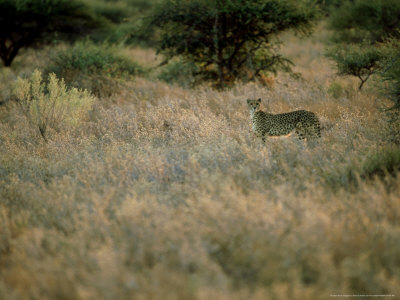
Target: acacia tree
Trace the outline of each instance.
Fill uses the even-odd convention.
[[[367,45],[350,44],[352,45],[340,45],[329,50],[326,55],[335,61],[339,76],[340,75],[353,75],[360,79],[359,90],[361,90],[365,82],[374,74],[381,70],[383,63],[384,56],[381,50]]]
[[[277,34],[293,28],[297,33],[304,34],[309,33],[317,14],[314,6],[292,1],[268,0],[167,0],[159,5],[150,19],[150,27],[160,28],[160,39],[158,49],[168,59],[178,56],[196,64],[198,70],[197,74],[204,79],[215,80],[220,87],[238,78],[251,80],[260,75],[262,71],[290,70],[291,62],[277,51],[279,47],[275,38]]]
[[[101,21],[93,15],[83,3],[73,0],[0,0],[0,56],[4,65],[9,67],[21,48],[34,46],[48,41],[57,36],[57,38],[72,38],[73,36],[85,34],[103,25]]]

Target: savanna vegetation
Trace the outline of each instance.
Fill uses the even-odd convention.
[[[10,67],[0,67],[0,299],[325,299],[348,295],[380,295],[392,299],[400,295],[400,124],[398,108],[399,99],[398,24],[393,33],[369,42],[372,48],[363,48],[357,40],[348,48],[379,52],[378,72],[371,74],[360,90],[360,79],[342,72],[337,60],[329,55],[340,29],[332,27],[332,20],[344,4],[350,17],[350,5],[360,5],[366,1],[320,1],[321,6],[289,1],[215,1],[218,5],[211,10],[187,9],[188,2],[201,7],[206,1],[173,1],[182,17],[190,11],[201,23],[203,15],[214,21],[205,21],[215,36],[223,34],[221,19],[229,20],[229,9],[244,10],[242,28],[267,14],[256,5],[268,4],[284,16],[312,16],[298,32],[311,34],[298,36],[295,30],[277,30],[261,43],[267,51],[252,50],[258,40],[245,41],[238,59],[254,57],[260,64],[243,63],[243,67],[223,68],[223,85],[218,74],[218,48],[203,39],[201,29],[194,29],[197,35],[186,35],[176,20],[169,24],[176,34],[167,38],[182,38],[199,37],[202,43],[177,51],[174,44],[163,48],[166,32],[150,22],[169,1],[107,0],[84,0],[84,20],[98,20],[102,25],[65,38],[42,28],[34,43],[20,48]],[[276,114],[302,108],[315,112],[322,121],[322,138],[310,147],[295,137],[270,139],[264,144],[253,135],[246,106],[247,98],[263,98],[263,109]],[[291,67],[266,69],[254,76],[264,58],[269,60],[271,49]],[[223,63],[235,50],[224,44],[233,39],[239,28],[221,41]],[[340,36],[355,32],[355,28],[341,28]],[[362,29],[377,37],[374,24]],[[273,29],[274,24],[261,21],[255,25]],[[362,65],[364,60],[353,55],[354,63]],[[0,0],[0,6],[14,1]],[[19,0],[19,4],[35,2]]]
[[[328,51],[327,55],[336,62],[339,74],[344,75],[350,75],[358,77],[360,81],[359,89],[361,89],[366,81],[373,75],[381,75],[384,79],[388,76],[387,72],[392,73],[394,70],[399,68],[400,62],[398,47],[393,45],[393,41],[399,41],[400,37],[400,2],[394,0],[380,1],[359,0],[355,1],[346,1],[336,9],[332,10],[332,14],[328,21],[329,27],[333,32],[331,39],[335,45]],[[389,85],[395,86],[399,83],[390,82]],[[394,102],[397,106],[398,100]]]

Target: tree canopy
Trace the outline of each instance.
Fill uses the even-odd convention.
[[[306,6],[303,2],[272,0],[194,0],[190,1],[182,0],[167,0],[157,7],[149,22],[151,28],[156,26],[160,31],[160,37],[158,51],[164,54],[167,59],[178,56],[195,63],[198,68],[198,75],[206,79],[217,80],[219,87],[237,78],[253,79],[266,70],[274,72],[280,69],[289,70],[291,62],[278,53],[278,43],[272,38],[279,33],[286,30],[292,29],[302,34],[308,33],[317,15],[315,8],[310,5]]]
[[[63,38],[69,39],[77,35],[83,35],[98,27],[102,26],[101,20],[91,13],[87,6],[81,2],[73,0],[0,0],[0,56],[5,66],[10,66],[20,49],[25,47],[29,47],[47,42],[54,38],[60,39]]]

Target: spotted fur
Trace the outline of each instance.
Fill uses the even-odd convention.
[[[252,128],[256,135],[261,138],[265,143],[266,136],[280,136],[289,135],[294,132],[298,135],[299,139],[305,139],[310,140],[321,136],[320,129],[320,123],[317,117],[313,112],[302,110],[279,114],[271,114],[260,110],[261,99],[253,100],[248,99],[247,103],[250,113],[252,124]]]

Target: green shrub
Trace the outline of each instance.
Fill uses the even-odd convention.
[[[97,74],[101,73],[113,77],[121,77],[135,75],[142,72],[142,68],[128,58],[120,54],[121,52],[117,46],[112,46],[105,44],[101,45],[97,45],[90,42],[78,42],[73,47],[60,50],[52,59],[53,65],[49,68],[53,68],[55,72],[60,73],[64,72],[68,69],[74,69],[89,75]]]
[[[187,62],[177,61],[173,61],[175,62],[171,62],[162,68],[161,72],[157,76],[159,80],[169,83],[175,83],[183,87],[190,87],[194,85],[195,79],[194,75],[197,69],[193,63]]]
[[[382,76],[383,79],[387,84],[384,89],[384,95],[385,95],[393,102],[393,106],[392,108],[400,109],[400,59],[398,59],[394,64],[392,68]]]
[[[338,83],[336,82],[332,82],[329,87],[327,91],[330,95],[336,99],[340,97],[344,94],[344,90],[342,86]]]
[[[338,75],[350,75],[358,77],[360,81],[359,89],[361,89],[370,76],[381,70],[381,62],[384,58],[384,57],[380,50],[377,48],[366,45],[359,45],[355,44],[346,46],[341,45],[333,48],[328,51],[326,55],[335,61],[338,71]]]
[[[389,110],[387,113],[389,121],[388,123],[389,125],[389,131],[388,140],[393,143],[397,145],[400,145],[400,106],[396,106],[397,109]]]
[[[45,141],[47,141],[47,129],[51,128],[58,131],[68,126],[77,126],[82,119],[88,112],[91,108],[94,101],[94,96],[93,98],[87,90],[79,90],[75,88],[67,89],[63,79],[59,80],[55,74],[50,74],[48,84],[42,83],[42,75],[40,71],[35,70],[30,79],[26,79],[18,78],[14,87],[14,94],[18,101],[22,110],[32,125],[36,127]]]
[[[97,45],[87,41],[77,43],[71,48],[60,49],[51,59],[51,65],[46,69],[46,73],[54,73],[59,77],[64,79],[66,83],[74,87],[86,89],[90,90],[98,96],[108,96],[118,91],[119,85],[119,79],[130,79],[135,75],[143,73],[143,69],[137,64],[121,54],[120,49],[116,46],[112,46],[105,44]]]
[[[383,70],[381,74],[381,78],[383,82],[382,87],[383,85],[382,92],[384,96],[385,96],[393,102],[393,106],[392,109],[400,109],[400,39],[391,38],[386,40],[382,45],[384,50],[383,51],[385,54],[385,61],[383,65]]]
[[[387,174],[395,175],[396,173],[400,171],[400,147],[387,147],[381,151],[370,156],[366,159],[363,165],[362,173],[362,177],[367,178],[371,178],[375,176],[383,177]]]
[[[351,190],[355,187],[357,187],[360,181],[370,180],[376,177],[383,179],[390,175],[394,177],[400,172],[400,147],[392,145],[382,148],[378,151],[370,154],[363,158],[361,163],[355,161],[351,162],[346,166],[331,169],[323,175],[326,184],[334,189],[343,188]]]

